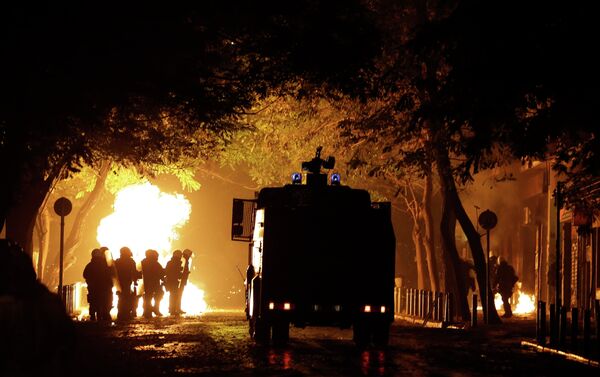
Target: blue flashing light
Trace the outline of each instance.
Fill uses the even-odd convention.
[[[341,177],[339,173],[333,173],[330,178],[331,185],[340,185],[341,181]]]
[[[292,184],[301,184],[302,182],[302,174],[297,172],[296,172],[291,175],[292,180]]]

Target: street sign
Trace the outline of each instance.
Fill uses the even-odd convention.
[[[54,204],[54,210],[56,214],[63,217],[68,215],[71,213],[72,209],[72,204],[70,200],[64,197],[60,197],[62,198],[57,199],[55,203]]]
[[[61,217],[60,237],[59,270],[59,280],[58,293],[61,298],[64,302],[63,291],[63,276],[64,242],[64,218],[71,213],[72,209],[72,204],[70,200],[64,197],[60,197],[54,204],[54,209],[55,213]]]
[[[486,244],[487,248],[486,257],[486,276],[485,293],[481,298],[485,297],[484,323],[489,324],[490,320],[489,313],[492,301],[491,297],[492,293],[490,287],[489,279],[490,279],[490,234],[490,230],[494,228],[497,224],[497,217],[495,213],[489,210],[486,210],[479,215],[478,222],[486,231],[486,237],[487,241]]]
[[[494,228],[497,224],[497,217],[495,213],[489,210],[486,210],[480,214],[478,221],[481,226],[486,230],[490,230]]]

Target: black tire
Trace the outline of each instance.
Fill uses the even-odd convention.
[[[289,339],[289,322],[283,320],[281,321],[276,321],[272,326],[272,338],[274,346],[284,346],[288,343]]]
[[[371,340],[371,333],[369,325],[363,321],[356,321],[353,326],[353,339],[357,347],[364,348],[368,346]]]
[[[374,326],[373,333],[373,341],[376,346],[380,347],[384,347],[388,345],[389,341],[390,328],[390,324],[386,323],[378,323]]]
[[[256,319],[255,321],[253,337],[256,343],[261,344],[268,344],[271,334],[271,328],[269,324],[265,320],[261,319]]]
[[[251,338],[254,338],[255,330],[255,320],[254,318],[250,318],[248,321],[249,327],[249,334]]]

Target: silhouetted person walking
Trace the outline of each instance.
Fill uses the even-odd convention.
[[[160,303],[164,293],[161,284],[161,280],[163,280],[165,275],[165,270],[159,262],[158,259],[159,255],[156,250],[148,249],[145,254],[146,258],[142,260],[141,264],[144,287],[144,317],[151,318],[153,313],[158,316],[162,316],[160,309]]]
[[[516,275],[513,267],[503,260],[498,266],[497,271],[498,291],[502,298],[504,310],[504,317],[508,318],[512,316],[512,310],[510,302],[510,299],[512,295],[514,286],[518,279]]]
[[[183,254],[181,250],[175,250],[165,268],[165,287],[169,294],[169,313],[172,315],[177,315],[181,314],[180,303],[180,285],[183,275],[182,256]]]
[[[132,251],[127,247],[122,247],[120,250],[120,257],[115,260],[115,265],[120,288],[117,293],[118,297],[118,311],[117,318],[120,320],[128,320],[134,318],[136,314],[135,311],[136,294],[133,287],[137,286],[137,280],[141,277],[141,273],[137,271],[135,262],[132,257]]]

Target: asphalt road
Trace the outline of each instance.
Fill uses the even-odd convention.
[[[576,363],[557,356],[540,353],[521,348],[520,340],[531,333],[533,327],[530,322],[516,320],[497,327],[481,327],[469,330],[445,330],[418,327],[399,322],[394,323],[389,347],[382,349],[370,348],[361,351],[352,344],[352,331],[327,328],[291,329],[289,346],[282,348],[258,346],[249,338],[245,319],[242,312],[233,313],[213,312],[199,317],[183,318],[161,318],[149,320],[137,319],[129,324],[100,324],[85,322],[77,323],[77,348],[73,355],[74,374],[83,377],[100,376],[338,376],[552,376],[558,373],[579,376],[597,375],[598,369]]]

